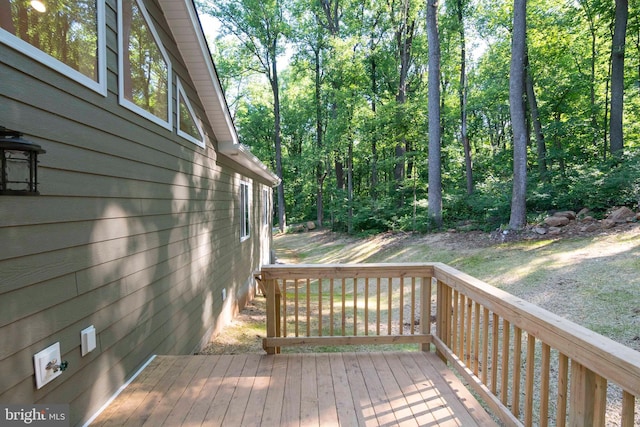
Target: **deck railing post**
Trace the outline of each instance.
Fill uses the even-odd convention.
[[[276,279],[271,279],[267,280],[265,285],[266,295],[266,302],[267,338],[274,338],[280,336],[280,297]],[[280,352],[280,347],[267,346],[266,343],[263,347],[267,354],[276,354]]]
[[[569,412],[569,426],[573,427],[584,426],[605,426],[605,418],[607,381],[603,378],[579,363],[573,360],[571,362],[571,376]]]
[[[424,335],[431,335],[431,309],[432,277],[422,277],[420,287],[420,332]],[[430,343],[423,343],[421,346],[421,351],[430,352]]]
[[[436,335],[443,343],[449,347],[451,346],[451,332],[452,322],[451,318],[452,314],[452,289],[439,279],[437,282],[437,302],[436,325]],[[445,363],[447,359],[438,349],[436,353]]]

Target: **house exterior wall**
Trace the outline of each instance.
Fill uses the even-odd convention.
[[[0,126],[19,131],[48,151],[40,157],[39,180],[40,197],[0,196],[0,403],[70,403],[72,426],[84,422],[153,354],[185,354],[196,351],[216,333],[254,292],[252,273],[267,260],[271,242],[270,229],[263,217],[264,190],[271,194],[270,182],[217,153],[214,132],[205,119],[206,150],[178,136],[174,127],[170,132],[118,104],[116,0],[106,1],[107,93],[105,97],[0,42]],[[173,63],[173,103],[177,75],[200,118],[206,117],[158,4],[145,1]],[[33,354],[59,341],[63,359],[70,363],[63,375],[39,390],[35,390]],[[240,241],[240,181],[251,183],[251,231],[248,239]],[[97,350],[81,357],[80,331],[92,324],[97,330]],[[228,298],[222,300],[223,288]]]

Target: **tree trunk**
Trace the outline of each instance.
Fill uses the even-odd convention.
[[[536,140],[538,167],[539,175],[542,180],[547,181],[548,179],[546,158],[547,156],[546,149],[546,145],[541,125],[537,101],[535,93],[533,79],[530,70],[528,55],[528,51],[525,51],[525,58],[526,90],[526,95],[528,102]]]
[[[348,203],[348,233],[353,235],[353,169],[353,140],[350,135],[350,140],[348,148],[347,171],[347,181]]]
[[[433,224],[438,228],[442,226],[442,195],[441,172],[441,151],[440,110],[440,45],[437,18],[437,0],[427,0],[427,14],[428,58],[428,131],[429,137],[428,160],[428,215]]]
[[[373,200],[377,200],[378,172],[378,166],[377,133],[378,133],[376,128],[372,134],[371,149],[371,154],[372,158],[371,167],[370,192],[371,197]],[[374,117],[376,116],[377,88],[376,61],[372,54],[371,65],[372,97],[371,102],[371,107]]]
[[[399,113],[398,122],[404,128],[401,122],[405,120],[402,106],[406,103],[407,97],[407,80],[411,59],[411,52],[415,22],[410,20],[409,14],[410,4],[410,0],[403,0],[402,9],[402,18],[395,33],[400,62],[400,71],[396,101]],[[395,160],[394,177],[396,189],[402,188],[403,182],[406,175],[406,148],[408,144],[405,133],[403,131],[395,145]],[[401,195],[398,201],[400,207],[404,204],[403,196]]]
[[[317,185],[316,204],[316,215],[318,229],[323,227],[324,218],[323,184],[327,174],[324,169],[322,158],[323,132],[321,94],[321,76],[320,53],[320,48],[314,49],[315,59],[315,91],[316,113],[316,146],[318,154],[318,158],[316,166],[316,181]]]
[[[628,16],[628,0],[615,0],[615,21],[611,57],[611,106],[610,129],[610,147],[611,153],[616,155],[621,154],[623,147],[623,127],[624,77],[625,39]]]
[[[514,167],[513,186],[509,227],[515,230],[522,229],[526,224],[526,215],[527,139],[526,114],[524,102],[525,55],[526,45],[526,0],[514,0],[514,8],[512,42],[512,54],[510,66],[509,93],[510,111],[513,133]]]
[[[274,103],[274,138],[275,146],[276,168],[276,173],[281,181],[277,188],[278,212],[278,216],[279,228],[282,233],[286,227],[286,216],[283,173],[282,158],[281,135],[281,124],[280,105],[278,81],[276,51],[276,42],[274,41],[272,46],[273,50],[271,65],[271,81]]]
[[[556,153],[556,157],[558,158],[558,166],[562,177],[566,177],[566,166],[565,157],[563,151],[563,146],[561,138],[556,134],[553,139],[553,146]],[[553,116],[556,127],[560,128],[561,124],[561,111],[556,111]]]
[[[461,132],[461,139],[464,151],[465,159],[466,183],[467,194],[470,195],[473,193],[473,175],[471,151],[467,130],[467,86],[466,63],[466,38],[464,26],[463,5],[463,0],[457,0],[457,12],[460,40],[460,73],[459,92],[460,110]]]

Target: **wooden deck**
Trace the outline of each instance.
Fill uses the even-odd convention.
[[[458,379],[433,353],[417,352],[379,352],[375,353],[314,353],[270,355],[251,354],[208,356],[157,356],[140,374],[93,422],[92,426],[230,426],[451,426],[496,425]]]

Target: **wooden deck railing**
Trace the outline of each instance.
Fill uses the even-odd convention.
[[[268,353],[278,353],[283,346],[406,343],[419,343],[426,352],[432,344],[442,359],[449,362],[506,425],[603,426],[612,423],[625,427],[640,426],[637,400],[640,395],[640,353],[604,337],[441,263],[414,264],[300,265],[270,265],[262,267],[261,278],[267,298],[267,336],[262,344]]]

